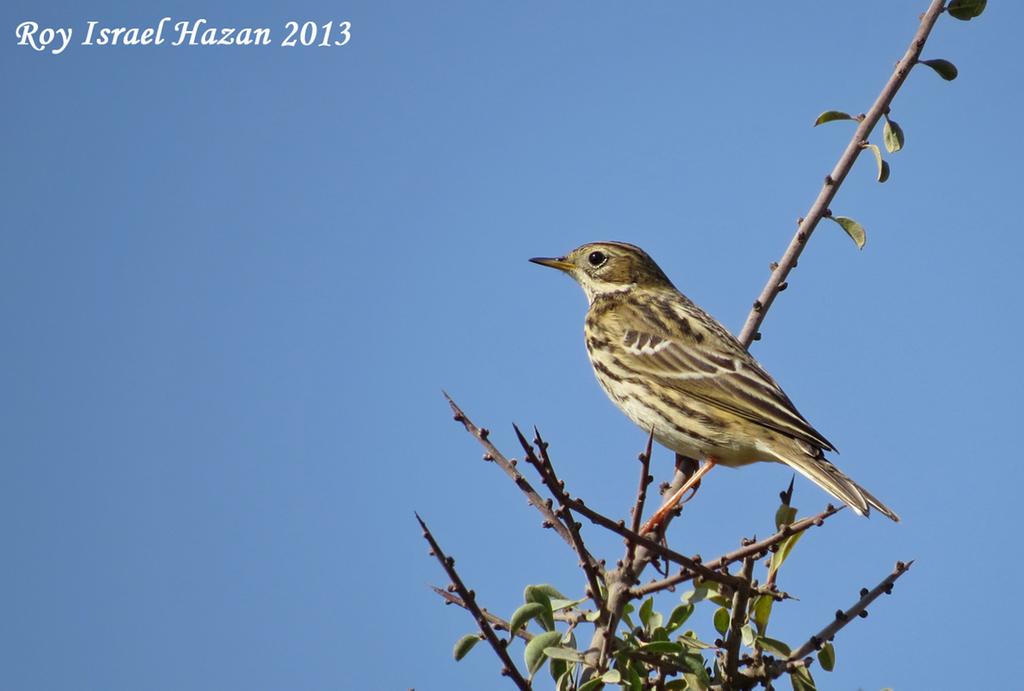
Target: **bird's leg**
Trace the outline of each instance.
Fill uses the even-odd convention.
[[[660,527],[666,518],[675,508],[687,491],[698,486],[702,477],[714,467],[715,461],[709,458],[700,468],[689,477],[686,481],[658,510],[641,528],[640,533],[645,534]]]

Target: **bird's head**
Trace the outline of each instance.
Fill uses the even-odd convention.
[[[664,273],[648,254],[634,245],[618,242],[596,242],[583,245],[558,258],[531,258],[531,262],[557,269],[568,274],[581,285],[591,303],[598,295],[623,292],[637,288],[673,288],[672,284]]]

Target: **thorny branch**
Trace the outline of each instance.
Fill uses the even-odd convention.
[[[768,538],[747,544],[734,551],[721,556],[704,565],[715,571],[726,567],[751,555],[756,559],[764,557],[771,548],[791,535],[799,533],[810,528],[822,526],[825,520],[842,509],[830,505],[818,514],[804,518],[786,526]],[[633,589],[634,596],[638,598],[670,588],[693,579],[694,574],[685,570],[667,578],[651,582]]]
[[[826,626],[790,655],[788,662],[800,663],[809,654],[820,647],[824,642],[829,641],[843,628],[855,618],[867,616],[867,608],[872,602],[883,594],[890,594],[896,580],[909,570],[914,561],[906,562],[898,561],[890,574],[871,590],[862,589],[860,593],[861,597],[857,602],[845,611],[837,611],[834,620]]]
[[[465,600],[442,588],[435,586],[431,586],[432,590],[448,604],[456,605],[468,611],[470,609]],[[508,621],[489,612],[481,607],[481,611],[486,619],[493,627],[495,631],[510,631],[510,625]],[[526,641],[531,640],[534,636],[521,627],[514,635]]]
[[[529,503],[537,509],[544,517],[544,525],[555,530],[566,543],[573,547],[572,537],[567,527],[558,518],[552,510],[549,502],[542,498],[518,470],[514,462],[506,458],[494,445],[489,439],[489,431],[485,428],[477,427],[464,413],[448,394],[443,393],[453,412],[455,420],[463,425],[467,432],[479,441],[486,451],[484,459],[496,463],[516,484],[527,497]]]
[[[738,338],[743,345],[749,347],[751,342],[759,338],[758,330],[774,300],[784,287],[790,271],[796,267],[798,259],[820,220],[830,215],[829,206],[862,150],[862,143],[866,143],[873,129],[888,110],[896,94],[919,59],[922,50],[934,25],[944,8],[944,0],[933,0],[922,17],[916,33],[904,55],[896,65],[893,73],[872,106],[860,121],[850,141],[830,174],[826,177],[822,188],[805,216],[800,220],[797,231],[779,262],[773,265],[771,276],[753,305]]]
[[[452,585],[463,601],[465,607],[473,616],[484,637],[503,663],[502,675],[509,676],[521,691],[529,691],[531,685],[522,675],[511,659],[506,648],[507,643],[498,638],[484,613],[476,603],[474,591],[467,588],[454,567],[454,558],[445,555],[440,546],[421,517],[417,513],[416,518],[422,528],[424,537],[430,545],[432,554],[440,563],[451,580]]]
[[[527,496],[529,501],[544,517],[544,525],[553,528],[578,554],[599,614],[589,649],[584,654],[588,675],[605,671],[616,643],[615,632],[627,603],[694,578],[706,578],[728,587],[733,597],[731,623],[725,646],[723,688],[748,687],[760,683],[769,687],[773,679],[811,663],[807,655],[833,637],[855,617],[867,615],[867,606],[883,593],[891,592],[892,585],[911,565],[898,561],[895,570],[872,590],[862,590],[860,600],[845,611],[837,611],[836,618],[783,661],[757,656],[756,665],[740,670],[739,637],[750,596],[763,593],[780,600],[787,596],[769,588],[758,588],[752,578],[752,564],[790,536],[821,524],[839,510],[830,505],[825,511],[789,524],[768,538],[745,545],[706,564],[680,554],[638,533],[649,477],[651,439],[641,457],[642,474],[629,529],[586,506],[582,500],[571,497],[555,473],[539,433],[536,438],[539,456],[516,428],[528,460],[536,468],[545,485],[559,503],[559,510],[553,510],[551,501],[543,499],[516,468],[515,462],[502,455],[489,440],[487,430],[475,426],[449,397],[455,418],[486,448],[485,459],[495,461]],[[829,206],[877,123],[884,115],[918,59],[936,21],[944,8],[943,0],[933,0],[921,20],[912,42],[869,111],[859,118],[858,127],[798,228],[746,319],[738,339],[747,347],[760,337],[759,329],[765,317],[821,219],[832,215]],[[521,690],[531,688],[509,659],[505,641],[498,640],[491,626],[508,629],[508,623],[480,609],[454,569],[452,559],[445,557],[421,519],[425,537],[450,577],[457,595],[437,590],[447,600],[471,611],[483,635],[505,665],[504,674],[508,674]],[[571,512],[579,513],[594,523],[627,538],[626,556],[608,571],[588,552]],[[640,574],[656,558],[682,566],[680,573],[636,588]],[[669,490],[680,487],[693,469],[679,464]],[[661,670],[658,677],[663,685],[666,670],[655,655],[650,663]],[[728,566],[738,561],[744,561],[739,576],[728,573]],[[601,601],[600,578],[604,579],[605,600]],[[645,653],[630,651],[634,657]]]
[[[590,553],[584,543],[580,530],[580,524],[573,519],[570,505],[565,501],[565,492],[553,492],[560,505],[556,513],[564,523],[569,533],[573,547],[580,559],[580,565],[584,572],[588,582],[588,596],[593,599],[597,608],[602,609],[604,604],[598,580],[603,576],[603,567]],[[564,483],[558,479],[547,453],[547,446],[536,429],[534,442],[540,451],[541,458],[537,457],[533,448],[517,426],[513,425],[516,434],[529,462],[536,467],[542,465],[549,471],[546,476],[542,474],[542,479],[549,488],[553,486],[564,487]]]
[[[643,546],[659,557],[682,566],[692,572],[692,577],[699,577],[719,583],[731,589],[750,589],[749,584],[741,578],[710,569],[699,562],[669,548],[650,538],[633,532],[626,528],[621,521],[615,521],[590,508],[582,500],[569,496],[555,474],[549,458],[544,454],[540,458],[534,453],[527,453],[525,460],[535,467],[545,485],[561,505],[569,508],[586,517],[590,521],[622,536],[635,543]],[[754,594],[769,594],[754,590],[750,590]],[[783,599],[783,594],[773,593],[779,599]]]
[[[646,500],[647,489],[654,477],[650,475],[650,466],[654,433],[654,427],[650,431],[645,449],[640,455],[641,470],[636,499],[631,515],[631,532],[639,534],[644,507]],[[632,560],[635,555],[635,542],[629,541],[626,560]]]
[[[726,647],[724,665],[724,683],[726,687],[736,682],[740,655],[741,629],[746,620],[747,606],[749,601],[748,590],[737,590],[733,596],[730,618],[730,626],[726,640]],[[752,580],[754,561],[753,556],[747,556],[744,560],[739,576],[748,582]]]

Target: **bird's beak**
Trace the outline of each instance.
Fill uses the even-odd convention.
[[[550,258],[536,257],[529,260],[531,262],[544,266],[557,269],[564,272],[570,272],[574,269],[574,265],[563,258]]]

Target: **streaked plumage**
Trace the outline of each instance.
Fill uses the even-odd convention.
[[[653,428],[656,441],[688,457],[712,459],[722,465],[739,466],[758,461],[777,461],[791,466],[863,516],[873,507],[895,521],[898,516],[823,457],[823,453],[836,448],[807,422],[780,387],[733,336],[722,325],[679,292],[652,259],[642,249],[625,243],[602,242],[583,245],[562,258],[530,260],[566,272],[579,282],[591,303],[585,321],[585,344],[600,385],[627,416],[646,431]]]

